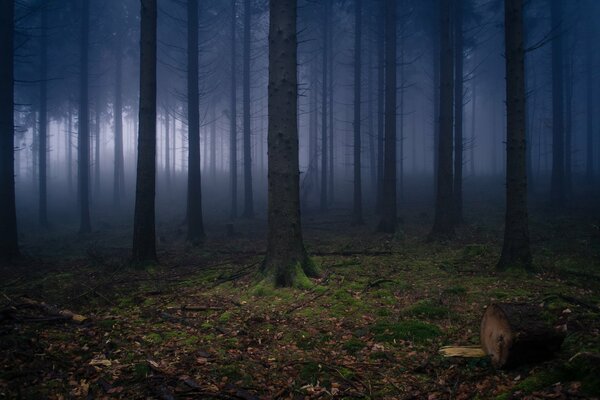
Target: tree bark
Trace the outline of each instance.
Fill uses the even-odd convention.
[[[506,0],[505,5],[505,31],[507,122],[507,168],[505,229],[503,249],[498,268],[518,267],[530,270],[532,261],[529,244],[529,238],[527,200],[526,147],[526,105],[523,24],[523,0]]]
[[[355,23],[354,64],[354,122],[353,126],[354,134],[353,152],[354,160],[353,170],[354,174],[353,207],[353,225],[364,225],[362,209],[362,180],[361,153],[362,149],[361,140],[361,65],[362,59],[361,55],[362,23],[362,0],[355,0]]]
[[[252,171],[251,144],[250,104],[250,84],[251,28],[251,0],[244,0],[244,30],[243,69],[243,121],[244,135],[243,139],[244,143],[244,208],[243,217],[250,218],[254,217],[253,196]]]
[[[585,58],[586,66],[586,142],[586,172],[585,176],[588,184],[593,183],[594,173],[594,137],[593,124],[594,102],[594,97],[593,50],[592,37],[593,29],[593,23],[591,13],[586,16],[586,40],[585,44],[586,48],[586,54]]]
[[[385,0],[385,117],[384,172],[382,206],[382,216],[378,228],[379,232],[391,233],[395,233],[397,223],[396,158],[396,90],[397,83],[396,74],[396,0]]]
[[[383,209],[383,192],[384,170],[384,117],[385,113],[384,109],[385,85],[384,75],[385,71],[385,55],[384,51],[385,35],[385,10],[386,12],[385,0],[381,0],[380,13],[378,17],[377,42],[377,55],[378,59],[377,82],[377,124],[378,128],[377,137],[377,188],[376,211],[381,213]]]
[[[115,131],[114,144],[114,160],[113,183],[113,202],[115,206],[119,206],[124,194],[124,167],[123,144],[122,100],[122,57],[121,38],[117,38],[115,49],[115,90],[114,113],[114,127]]]
[[[80,50],[80,73],[78,129],[78,186],[80,217],[80,234],[86,234],[91,232],[91,228],[89,198],[89,178],[90,152],[89,129],[89,110],[88,81],[89,63],[88,59],[89,39],[89,0],[81,0]]]
[[[563,81],[564,77],[563,70],[563,33],[564,27],[562,23],[562,0],[550,0],[551,4],[551,12],[552,28],[555,33],[552,39],[552,122],[553,126],[552,158],[551,193],[551,200],[554,207],[562,208],[565,204],[565,189],[564,182],[565,178],[564,135],[564,106]]]
[[[328,37],[330,28],[328,15],[329,7],[329,2],[325,2],[323,6],[324,7],[323,20],[323,36],[322,59],[322,121],[321,126],[322,130],[321,141],[321,181],[320,204],[321,211],[326,211],[328,207],[328,138],[327,115],[328,103],[327,99],[328,91],[328,87],[327,83],[328,77],[328,50],[329,42]]]
[[[199,98],[198,75],[199,71],[198,62],[198,31],[199,27],[198,6],[197,0],[187,0],[187,33],[188,37],[187,46],[187,80],[188,120],[188,180],[187,203],[187,240],[194,242],[202,241],[205,235],[204,231],[202,209],[200,144]]]
[[[141,27],[140,50],[140,87],[137,172],[133,241],[133,261],[139,263],[156,261],[155,217],[156,141],[156,70],[157,38],[157,0],[141,0]]]
[[[236,12],[236,0],[231,0],[231,73],[230,78],[231,82],[230,107],[230,119],[231,123],[230,132],[230,178],[231,204],[230,217],[233,219],[237,217],[237,102],[236,65],[236,21],[237,17]]]
[[[47,5],[42,3],[41,8],[40,57],[40,101],[39,124],[39,184],[39,222],[42,227],[48,227],[47,204],[47,152],[48,148],[47,143],[47,69],[48,60],[47,43],[48,26]]]
[[[171,183],[171,171],[170,148],[170,110],[168,106],[165,106],[164,109],[165,117],[164,115],[165,121],[165,155],[164,153],[165,159],[165,170],[166,184],[168,189],[170,189]]]
[[[453,189],[455,206],[454,215],[456,224],[462,222],[463,218],[463,190],[462,186],[463,182],[463,95],[464,91],[463,84],[463,4],[463,0],[455,0],[454,43],[455,73],[454,114],[454,184]]]
[[[317,271],[313,267],[306,253],[303,242],[301,227],[299,189],[298,132],[297,123],[297,38],[296,29],[297,7],[296,0],[270,0],[269,54],[268,115],[268,237],[267,254],[262,266],[262,271],[266,279],[278,286],[293,286],[298,284],[304,275],[316,275]]]
[[[440,111],[439,128],[437,174],[437,183],[434,226],[430,235],[430,239],[445,239],[454,235],[454,207],[453,184],[453,148],[452,144],[453,134],[453,106],[454,69],[452,39],[453,0],[440,0],[440,78],[439,113]]]
[[[15,192],[14,141],[14,16],[14,0],[0,0],[0,54],[3,54],[0,58],[0,258],[10,259],[19,255],[16,210]]]

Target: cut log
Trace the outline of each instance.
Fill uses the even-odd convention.
[[[449,357],[476,358],[482,358],[486,356],[486,354],[480,345],[475,346],[444,346],[439,349],[439,353],[444,357],[448,358]]]
[[[551,357],[560,347],[565,337],[566,330],[563,326],[559,328],[554,326],[543,318],[539,307],[525,303],[516,303],[502,304],[496,303],[488,306],[483,316],[480,334],[482,348],[491,358],[493,365],[499,368],[509,368],[520,364],[545,360]]]

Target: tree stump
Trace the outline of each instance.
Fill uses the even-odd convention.
[[[491,358],[493,365],[499,368],[509,368],[523,363],[539,361],[550,358],[560,347],[565,337],[566,330],[564,325],[560,329],[543,319],[540,307],[525,303],[518,303],[500,304],[496,303],[488,306],[482,318],[480,336],[482,348]]]

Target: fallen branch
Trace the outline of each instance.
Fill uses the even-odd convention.
[[[26,306],[38,308],[42,310],[48,314],[55,317],[61,318],[65,320],[69,320],[77,323],[81,323],[87,320],[88,318],[82,315],[78,314],[66,309],[62,310],[54,306],[48,304],[23,297],[21,299],[22,303],[14,306],[16,308]],[[30,320],[35,320],[42,321],[38,317]],[[54,320],[57,318],[53,318],[50,320]]]
[[[368,284],[367,285],[363,291],[364,292],[368,291],[370,289],[380,285],[384,283],[395,283],[395,281],[390,279],[378,279]]]
[[[596,306],[578,298],[566,295],[560,294],[550,294],[543,300],[545,301],[551,298],[556,297],[560,298],[570,303],[575,304],[594,311],[600,313],[600,307]]]
[[[328,293],[328,290],[326,290],[322,292],[313,297],[308,300],[293,307],[287,310],[284,314],[287,315],[309,304],[315,300],[323,296],[327,293]]]
[[[439,352],[442,356],[447,358],[450,357],[476,358],[482,358],[486,356],[485,352],[480,345],[476,345],[472,346],[445,346],[440,348]]]

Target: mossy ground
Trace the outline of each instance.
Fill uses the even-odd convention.
[[[474,398],[487,399],[540,398],[547,394],[592,396],[600,393],[597,370],[583,357],[568,362],[578,352],[600,353],[600,315],[588,308],[565,300],[557,294],[572,296],[594,305],[600,302],[599,244],[585,218],[569,230],[562,229],[566,221],[533,220],[532,237],[537,274],[510,271],[500,274],[494,269],[499,253],[501,229],[483,224],[461,226],[456,239],[445,244],[425,242],[427,224],[419,218],[405,218],[402,238],[377,235],[371,226],[349,228],[346,218],[336,218],[329,231],[310,221],[305,224],[307,250],[323,273],[318,279],[306,279],[299,288],[276,289],[264,283],[257,285],[261,255],[253,255],[251,250],[264,249],[264,241],[245,237],[209,239],[202,251],[177,242],[160,253],[161,265],[145,269],[126,267],[127,250],[95,247],[93,255],[54,258],[49,261],[23,260],[21,265],[3,270],[3,282],[15,282],[1,290],[10,300],[25,295],[85,314],[91,320],[84,324],[6,321],[0,325],[0,398],[166,398],[194,398],[216,393],[222,396],[277,398]],[[479,322],[485,306],[494,301],[526,301],[542,305],[548,317],[567,317],[570,333],[555,360],[508,371],[495,371],[485,359],[442,359],[437,352],[441,345],[469,345],[478,343]],[[184,305],[205,307],[196,311],[185,311]]]

